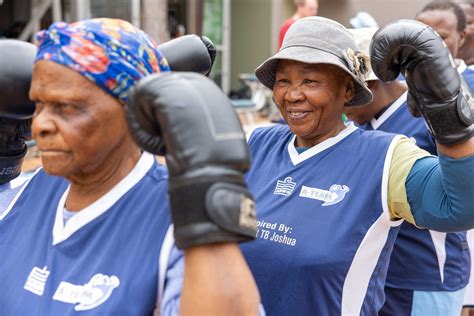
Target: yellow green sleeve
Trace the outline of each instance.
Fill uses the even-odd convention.
[[[390,213],[390,219],[394,221],[400,219],[404,219],[412,224],[416,223],[412,214],[410,206],[408,202],[405,184],[410,171],[417,160],[430,155],[428,152],[416,146],[410,139],[403,137],[397,141],[394,150],[389,171],[388,188],[388,205]]]

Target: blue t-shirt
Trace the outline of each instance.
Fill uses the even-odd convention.
[[[350,125],[338,135],[298,154],[294,144],[295,138],[286,124],[255,130],[249,142],[253,165],[246,177],[249,188],[256,200],[258,233],[256,241],[240,246],[256,280],[265,310],[271,315],[375,315],[384,302],[384,284],[389,258],[401,221],[391,222],[386,199],[389,164],[395,140],[394,135],[375,131],[367,132]]]
[[[471,90],[471,93],[474,93],[474,66],[471,66],[467,67],[464,62],[463,60],[458,68],[458,70],[461,74],[463,78]]]
[[[172,284],[171,293],[179,293],[182,285],[182,276],[178,275],[178,282],[173,284],[170,273],[182,270],[182,253],[174,248],[167,193],[167,173],[165,168],[157,164],[151,155],[144,153],[134,169],[110,191],[98,200],[76,214],[65,224],[63,220],[64,203],[69,187],[69,183],[62,178],[50,176],[40,171],[29,181],[12,206],[8,208],[0,222],[0,281],[3,291],[0,300],[0,315],[20,314],[25,315],[67,315],[76,313],[109,315],[113,314],[134,315],[152,314],[159,307],[164,315],[175,315],[178,311],[179,295],[166,295],[165,282]]]
[[[7,183],[0,185],[0,219],[2,219],[5,213],[10,205],[26,183],[28,178],[24,177],[17,177],[17,178]]]
[[[394,288],[425,291],[454,291],[465,287],[469,279],[470,271],[470,259],[465,232],[457,233],[444,233],[432,231],[425,229],[419,229],[407,222],[404,222],[397,237],[389,267],[386,285]],[[394,102],[378,119],[374,118],[362,128],[370,130],[374,129],[387,132],[402,134],[414,140],[418,146],[434,155],[437,154],[436,145],[433,138],[427,128],[423,118],[415,118],[410,114],[406,101],[407,94],[405,93]]]

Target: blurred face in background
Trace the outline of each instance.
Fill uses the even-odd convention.
[[[304,4],[299,6],[298,7],[298,12],[301,18],[307,17],[309,16],[313,16],[317,15],[318,9],[318,1],[316,0],[306,0]]]
[[[457,29],[458,23],[457,18],[454,12],[450,10],[435,10],[431,11],[426,11],[421,13],[415,18],[419,21],[429,26],[435,30],[442,38],[446,44],[452,56],[455,57],[458,55],[458,50],[462,45],[464,40],[465,32],[459,32]]]
[[[465,59],[468,64],[474,63],[474,8],[471,4],[467,3],[458,3],[463,10],[466,16],[466,22],[467,24],[465,32],[466,34],[464,43],[459,52],[459,58]]]

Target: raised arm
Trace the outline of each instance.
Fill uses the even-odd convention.
[[[474,130],[472,109],[473,100],[468,88],[463,85],[448,50],[440,37],[430,27],[415,21],[403,20],[383,26],[374,36],[371,45],[371,63],[376,74],[381,80],[387,81],[394,80],[401,71],[405,77],[409,88],[408,103],[411,113],[416,116],[423,116],[436,141],[440,159],[434,157],[420,159],[413,164],[406,181],[406,195],[415,223],[419,226],[442,231],[459,231],[474,228]]]
[[[249,155],[243,132],[237,117],[226,97],[212,81],[201,75],[190,73],[167,73],[149,77],[139,83],[129,98],[128,119],[132,133],[137,141],[144,149],[153,153],[165,153],[170,174],[169,189],[176,245],[185,251],[185,266],[184,283],[180,307],[182,315],[250,315],[258,313],[259,295],[253,278],[236,242],[255,239],[256,221],[253,200],[243,181],[243,173],[249,168]]]

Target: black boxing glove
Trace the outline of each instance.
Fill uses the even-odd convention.
[[[19,119],[25,119],[29,118],[33,115],[35,107],[34,103],[29,100],[28,94],[30,86],[33,65],[36,53],[36,48],[33,44],[16,40],[0,40],[0,117]]]
[[[474,119],[471,108],[474,101],[468,88],[464,85],[445,44],[436,32],[424,24],[411,20],[401,20],[384,26],[375,33],[372,40],[370,49],[371,63],[374,72],[382,81],[392,81],[402,72],[409,88],[408,103],[411,112],[416,116],[423,116],[431,132],[438,143],[445,145],[450,145],[464,142],[474,136]]]
[[[31,119],[26,119],[20,120],[16,119],[0,118],[0,184],[6,183],[18,177],[21,172],[21,167],[25,156],[27,152],[26,140],[30,137],[30,133]]]
[[[30,101],[28,95],[32,73],[32,69],[36,51],[36,47],[32,44],[16,40],[0,40],[0,184],[6,183],[14,179],[20,174],[24,156],[26,155],[27,149],[25,142],[30,136],[31,130],[31,117],[34,111],[34,103]]]
[[[216,48],[210,39],[204,36],[200,37],[196,35],[186,35],[169,41],[158,46],[159,50],[167,60],[170,67],[173,71],[185,71],[201,73],[205,75],[209,74],[212,68],[216,55]]]
[[[127,118],[131,132],[138,144],[151,153],[166,152],[166,160],[169,171],[169,191],[176,244],[181,249],[209,243],[243,241],[255,239],[256,234],[256,217],[252,195],[248,191],[242,175],[249,167],[249,152],[243,131],[238,118],[226,95],[209,79],[200,74],[172,72],[153,75],[143,79],[135,86],[128,98]]]

